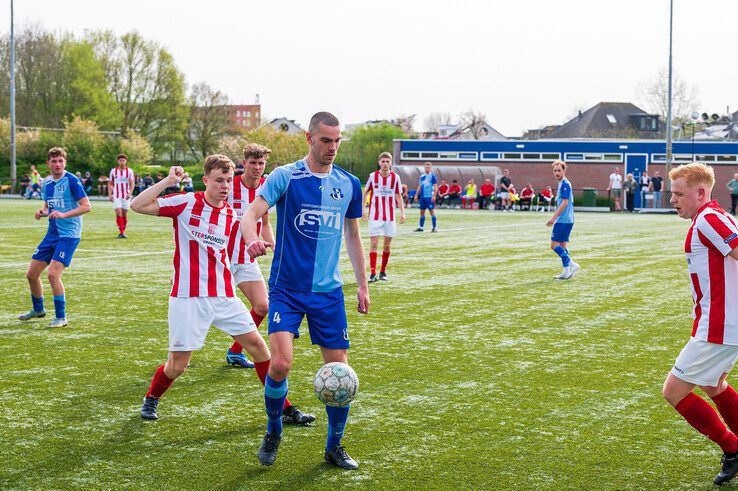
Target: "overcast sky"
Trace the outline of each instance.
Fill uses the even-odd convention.
[[[303,124],[318,110],[332,110],[344,124],[391,117],[403,114],[417,114],[416,129],[423,129],[423,121],[430,112],[458,113],[471,108],[485,113],[490,124],[508,137],[551,123],[561,124],[575,109],[606,101],[639,101],[636,88],[653,78],[668,62],[668,0],[591,0],[427,1],[381,0],[362,1],[294,0],[249,1],[129,0],[115,2],[95,0],[15,0],[16,25],[37,21],[47,28],[68,30],[80,34],[86,29],[112,29],[120,34],[134,29],[166,46],[189,83],[204,81],[228,94],[232,103],[252,103],[258,92],[265,117],[286,116]],[[699,87],[700,111],[724,113],[728,104],[733,112],[738,106],[738,2],[730,0],[674,1],[674,67],[686,81]],[[4,33],[8,31],[9,0],[0,19]]]

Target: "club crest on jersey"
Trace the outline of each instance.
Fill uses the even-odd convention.
[[[209,224],[207,229],[209,234],[215,234],[217,230],[217,225],[213,224]]]
[[[333,188],[330,197],[335,200],[340,200],[344,198],[344,194],[340,188]]]
[[[303,235],[309,238],[320,240],[333,238],[340,234],[341,228],[341,212],[318,209],[303,208],[295,218],[294,224],[296,229]]]

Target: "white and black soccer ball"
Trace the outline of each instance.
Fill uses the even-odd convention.
[[[349,365],[339,362],[331,362],[320,368],[316,374],[314,380],[314,387],[315,393],[319,400],[327,406],[340,407],[348,406],[355,397],[358,390],[359,382],[358,378],[355,372]]]

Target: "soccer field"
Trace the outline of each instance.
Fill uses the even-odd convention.
[[[326,413],[312,392],[312,377],[322,363],[318,348],[311,346],[306,332],[297,342],[289,396],[296,405],[319,416],[314,427],[286,427],[277,462],[270,468],[260,466],[255,456],[265,430],[263,390],[253,371],[225,366],[224,355],[230,339],[213,327],[203,350],[194,354],[191,368],[161,399],[158,422],[140,420],[139,409],[153,372],[167,355],[167,304],[173,245],[169,220],[131,214],[127,240],[118,240],[112,208],[108,202],[93,202],[93,212],[84,219],[83,240],[65,277],[69,327],[51,330],[46,319],[22,324],[15,316],[31,307],[25,273],[30,256],[45,231],[46,221],[32,220],[39,202],[0,200],[0,455],[0,488],[323,489],[334,487],[444,489],[685,489],[708,488],[719,467],[720,449],[692,429],[660,396],[661,383],[691,331],[691,299],[682,248],[688,223],[674,216],[577,213],[570,251],[583,270],[571,281],[554,281],[562,266],[548,246],[547,214],[438,210],[440,234],[415,234],[418,210],[411,210],[395,241],[388,272],[390,281],[370,285],[372,305],[368,317],[355,312],[355,284],[345,253],[342,261],[352,346],[349,359],[362,383],[352,408],[343,444],[361,466],[356,472],[340,471],[323,464]],[[44,278],[48,310],[53,311],[48,281]],[[260,263],[268,275],[269,258]]]

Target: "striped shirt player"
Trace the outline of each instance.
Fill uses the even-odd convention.
[[[127,165],[127,158],[124,154],[120,154],[117,159],[119,165],[110,170],[108,183],[109,193],[109,200],[112,201],[116,217],[116,223],[119,230],[119,234],[116,238],[126,238],[125,232],[127,225],[127,212],[132,194],[135,174]]]
[[[55,316],[49,327],[62,327],[67,325],[65,294],[62,278],[64,269],[70,266],[72,258],[81,239],[82,227],[82,214],[89,212],[91,207],[80,179],[66,170],[66,151],[58,146],[49,150],[47,163],[52,173],[41,183],[41,194],[44,201],[43,208],[35,213],[35,218],[48,217],[48,226],[46,234],[33,253],[27,274],[33,307],[28,313],[20,315],[18,319],[26,321],[46,315],[40,274],[49,266],[49,278],[54,296]]]
[[[382,176],[378,169],[370,174],[364,189],[367,193],[371,193],[368,216],[369,224],[369,236],[377,236],[394,237],[396,234],[395,207],[396,209],[396,196],[401,193],[401,180],[397,173],[390,171],[389,176]]]
[[[237,285],[245,281],[262,281],[263,277],[255,259],[249,257],[243,237],[239,225],[232,228],[229,240],[228,251]],[[228,201],[235,213],[239,223],[244,213],[254,201],[265,182],[265,178],[261,177],[256,187],[247,187],[240,178],[234,180],[233,188],[229,196]],[[261,237],[262,219],[261,216],[257,222],[257,234]]]

